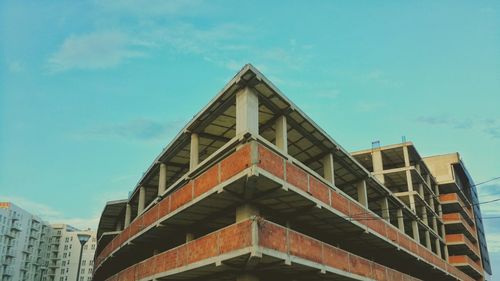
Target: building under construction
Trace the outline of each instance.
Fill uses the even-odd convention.
[[[203,110],[196,115],[151,164],[128,198],[107,203],[100,218],[94,268],[94,280],[130,281],[135,280],[308,280],[483,280],[491,273],[478,204],[473,183],[459,158],[439,156],[422,159],[411,143],[375,148],[350,154],[318,126],[253,66],[247,64]]]

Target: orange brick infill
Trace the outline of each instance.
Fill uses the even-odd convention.
[[[448,270],[451,266],[432,252],[403,233],[397,228],[385,220],[379,217],[362,206],[352,198],[343,194],[334,188],[329,186],[307,171],[289,161],[286,160],[263,145],[259,145],[259,162],[264,161],[263,157],[269,156],[273,158],[271,162],[276,163],[282,163],[276,158],[281,158],[284,164],[283,170],[285,175],[284,180],[290,185],[308,193],[310,195],[335,209],[344,215],[345,219],[356,221],[376,233],[411,253],[420,257],[428,263],[434,265],[442,270],[457,275]],[[272,166],[272,170],[267,170],[267,165],[260,165],[259,167],[274,175],[279,175],[282,173],[275,169],[281,169],[281,165]]]
[[[247,220],[230,226],[199,238],[177,247],[158,254],[132,266],[127,268],[108,278],[105,280],[112,281],[117,280],[130,281],[150,278],[154,275],[167,272],[174,269],[201,261],[232,251],[246,248],[252,245],[252,220]],[[227,248],[226,245],[232,245]]]
[[[353,254],[341,249],[302,234],[279,225],[260,219],[258,225],[258,242],[261,247],[294,256],[339,270],[344,272],[363,276],[377,280],[420,280],[416,278],[402,273],[359,256]]]
[[[250,144],[246,144],[219,162],[215,164],[206,171],[197,177],[168,195],[146,212],[137,218],[110,242],[103,249],[96,259],[96,270],[111,254],[117,250],[124,244],[144,229],[150,227],[169,214],[189,203],[196,198],[201,196],[211,190],[219,184],[246,169],[251,163],[251,151],[252,147]]]
[[[459,255],[457,256],[449,256],[449,262],[454,265],[468,265],[474,268],[479,272],[481,272],[481,268],[479,264],[474,261],[467,256],[465,255]]]

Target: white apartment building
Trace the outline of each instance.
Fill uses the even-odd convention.
[[[90,230],[81,231],[69,225],[63,224],[56,224],[50,225],[42,220],[10,202],[0,202],[0,281],[77,281],[78,266],[81,246],[77,234],[89,235],[89,239],[83,247],[80,271],[78,281],[92,281],[93,261],[96,244],[96,233]]]
[[[91,281],[92,279],[94,254],[96,246],[96,235],[94,231],[87,230],[81,231],[75,228],[65,224],[57,224],[51,225],[52,229],[51,242],[51,253],[49,266],[48,281],[73,281],[77,280],[78,266],[80,255],[80,250],[81,246],[78,238],[78,234],[85,234],[91,236],[83,247],[83,249],[80,270],[78,281]]]
[[[46,271],[48,263],[46,258],[48,253],[48,243],[50,232],[50,226],[38,217],[31,214],[17,206],[9,202],[0,202],[0,280],[5,281],[31,281],[46,280],[42,278]]]

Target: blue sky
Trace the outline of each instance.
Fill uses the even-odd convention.
[[[10,200],[53,221],[64,220],[79,227],[94,226],[105,201],[126,197],[153,159],[190,118],[204,106],[245,63],[253,63],[290,98],[349,151],[370,147],[372,141],[380,140],[383,145],[400,142],[402,136],[415,143],[423,156],[459,151],[477,183],[500,175],[500,1],[486,1],[253,1],[242,2],[189,0],[183,1],[4,1],[0,6],[0,200]],[[486,220],[486,226],[493,265],[500,265],[500,227],[497,220]],[[481,201],[500,197],[500,181],[480,186]],[[482,205],[485,216],[500,215],[499,204]]]

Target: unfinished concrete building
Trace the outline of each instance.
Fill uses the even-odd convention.
[[[409,200],[418,194],[399,195],[385,185],[381,175],[374,175],[299,109],[253,66],[247,64],[200,113],[196,115],[152,163],[127,199],[109,202],[105,207],[99,223],[97,248],[95,257],[94,280],[209,280],[476,280],[448,262],[445,252],[442,222],[438,216],[430,216],[439,206],[439,201],[426,207],[427,219],[415,203],[413,207]],[[438,195],[432,178],[431,186],[424,187],[424,194]],[[386,184],[391,181],[384,175]]]

